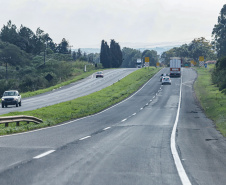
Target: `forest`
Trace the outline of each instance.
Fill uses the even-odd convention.
[[[84,66],[87,65],[86,70],[89,71],[98,68],[102,68],[101,64],[95,65],[95,62],[99,61],[99,54],[87,54],[79,49],[76,51],[71,51],[69,43],[64,37],[59,44],[54,43],[49,34],[38,28],[35,33],[30,29],[22,25],[19,28],[10,21],[1,29],[0,36],[0,94],[2,94],[5,90],[16,89],[22,92],[33,91],[46,88],[73,78],[78,75],[84,72]]]

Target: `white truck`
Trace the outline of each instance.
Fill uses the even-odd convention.
[[[182,61],[180,57],[171,57],[170,60],[170,77],[180,77],[181,75],[181,65]]]

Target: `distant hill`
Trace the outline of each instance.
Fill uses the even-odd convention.
[[[173,45],[171,46],[165,46],[153,47],[141,48],[143,47],[137,48],[139,47],[132,48],[135,49],[140,50],[142,52],[145,50],[153,50],[157,51],[158,55],[160,55],[164,52],[169,50],[174,47],[178,47],[181,45]],[[86,54],[93,53],[100,53],[100,48],[80,48],[82,52],[85,52]],[[72,51],[78,51],[78,49],[72,49]],[[127,48],[131,48],[133,47],[129,47]]]
[[[134,48],[141,51],[142,52],[145,50],[152,50],[157,51],[158,55],[160,55],[164,52],[169,50],[175,47],[179,47],[181,45],[176,45],[172,46],[159,47],[145,48]]]

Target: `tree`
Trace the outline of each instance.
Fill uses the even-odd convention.
[[[122,68],[123,67],[135,68],[136,67],[136,63],[138,58],[141,58],[141,52],[138,50],[130,48],[125,47],[122,49],[123,59],[124,59],[122,64]]]
[[[187,45],[188,44],[185,44],[179,47],[175,47],[169,50],[170,51],[163,52],[162,56],[161,54],[161,59],[165,65],[169,65],[170,57],[181,57],[183,62],[184,61],[190,62],[190,60],[195,60],[197,63],[199,60],[199,56],[204,56],[204,59],[207,60],[212,60],[216,59],[216,55],[211,43],[203,37],[200,38],[192,40],[192,42]]]
[[[76,53],[74,50],[72,53],[72,58],[75,62],[77,58]]]
[[[79,48],[77,52],[77,58],[79,61],[82,57],[82,52],[80,48]]]
[[[8,65],[17,66],[23,66],[30,63],[29,60],[31,59],[29,55],[24,51],[23,51],[18,47],[15,45],[9,43],[1,42],[0,45],[1,45],[0,56],[0,60],[4,62],[5,63],[7,62]]]
[[[213,43],[216,49],[218,57],[220,58],[221,57],[226,56],[226,24],[226,3],[221,10],[220,15],[218,18],[218,24],[215,25],[213,29],[212,34],[214,36],[214,40]]]
[[[158,63],[159,57],[160,56],[158,56],[156,51],[152,50],[145,50],[144,52],[143,50],[142,57],[143,61],[145,61],[145,57],[149,57],[149,65],[152,66],[156,66],[157,61]]]
[[[213,51],[212,46],[210,42],[208,41],[203,37],[200,38],[196,39],[195,39],[188,45],[189,57],[194,59],[194,60],[198,62],[199,60],[199,56],[204,56],[205,59],[210,59],[210,55],[211,57],[214,53],[214,49]]]
[[[28,53],[32,53],[33,50],[35,46],[34,45],[32,41],[32,39],[35,35],[29,28],[25,27],[22,24],[18,33],[20,37],[20,42],[19,47]]]
[[[58,52],[64,54],[68,54],[69,53],[68,46],[69,48],[69,43],[64,37],[61,42],[58,46],[57,48]]]
[[[34,48],[32,53],[35,54],[39,54],[44,51],[45,51],[45,50],[47,46],[48,41],[51,41],[52,40],[47,33],[45,35],[44,31],[39,28],[37,28],[36,32],[37,33],[33,36],[32,41],[34,45]]]
[[[111,66],[115,68],[117,68],[121,66],[123,60],[122,56],[122,52],[118,43],[116,43],[112,38],[110,45],[110,53],[112,61],[110,62],[112,62]]]
[[[221,57],[221,58],[217,60],[216,66],[213,71],[212,74],[212,79],[213,83],[217,84],[217,87],[218,85],[220,92],[222,89],[224,94],[225,93],[226,95],[226,77],[225,79],[226,71],[226,57]]]
[[[108,47],[107,41],[106,43],[103,39],[101,45],[100,59],[100,62],[104,68],[108,68],[112,67],[112,60],[109,45]]]
[[[12,24],[11,20],[9,20],[6,26],[5,24],[1,30],[0,37],[0,39],[4,42],[8,42],[12,44],[17,45],[17,44],[19,40],[19,36],[17,32],[17,29],[16,25]]]

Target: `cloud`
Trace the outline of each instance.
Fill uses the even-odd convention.
[[[9,19],[20,28],[21,24],[32,29],[34,31],[39,27],[51,36],[54,42],[59,43],[65,37],[70,43],[70,44],[77,48],[82,47],[100,47],[101,40],[107,40],[114,39],[120,43],[143,43],[166,42],[173,42],[191,40],[198,37],[210,37],[213,27],[217,22],[217,18],[224,3],[224,0],[182,0],[138,0],[74,0],[1,0],[1,5],[0,10],[2,15],[0,19],[0,26],[7,23]]]

